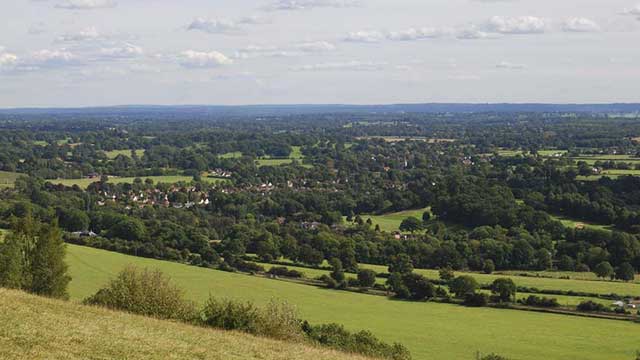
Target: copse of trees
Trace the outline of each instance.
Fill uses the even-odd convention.
[[[62,237],[62,233],[55,220],[50,224],[42,224],[35,221],[29,213],[22,219],[13,219],[13,226],[11,231],[0,244],[0,286],[4,287],[24,290],[39,295],[57,298],[68,298],[67,286],[71,279],[67,272],[68,268],[65,262],[65,247]]]

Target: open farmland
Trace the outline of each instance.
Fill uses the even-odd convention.
[[[266,303],[272,299],[283,299],[297,306],[303,317],[313,322],[339,322],[352,329],[368,328],[386,341],[401,341],[411,350],[415,359],[472,359],[476,351],[496,352],[521,360],[562,360],[571,359],[602,360],[631,358],[638,346],[637,325],[629,322],[595,319],[520,311],[485,308],[478,309],[446,304],[396,301],[382,297],[337,291],[246,275],[229,273],[156,260],[132,257],[100,250],[68,245],[68,260],[73,279],[70,288],[72,298],[81,299],[93,293],[127,264],[158,268],[168,274],[185,289],[191,299],[201,302],[211,293],[216,296]],[[610,336],[610,334],[628,334],[628,336]]]
[[[122,155],[122,156],[131,157],[131,151],[133,150],[114,150],[105,152],[105,155],[106,153],[108,159],[114,159],[119,156]],[[138,158],[142,157],[144,155],[145,151],[144,149],[136,149],[135,152]]]
[[[370,218],[372,220],[373,226],[379,225],[382,231],[390,232],[399,231],[399,227],[403,220],[409,217],[414,217],[421,220],[424,212],[430,211],[430,206],[425,208],[385,214],[379,215],[372,215],[360,214],[361,218],[365,221]]]
[[[156,176],[138,177],[143,180],[150,179],[154,181],[154,183],[168,183],[172,184],[182,182],[191,182],[194,178],[190,176],[175,175],[173,176]],[[82,188],[87,188],[90,184],[101,180],[98,178],[86,178],[82,179],[63,179],[47,180],[54,184],[61,184],[67,186],[72,186],[76,185]],[[137,177],[110,177],[108,182],[115,183],[132,183]],[[213,183],[223,182],[229,180],[218,178],[202,177],[202,181]]]

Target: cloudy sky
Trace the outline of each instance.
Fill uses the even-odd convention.
[[[640,102],[640,0],[146,0],[3,0],[0,15],[0,107],[113,105],[120,104],[228,104],[470,102]]]

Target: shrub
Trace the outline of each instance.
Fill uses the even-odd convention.
[[[494,272],[495,270],[495,266],[494,262],[490,259],[486,259],[483,265],[483,272],[486,274],[490,274]]]
[[[480,360],[509,360],[508,358],[495,354],[490,354],[480,358]]]
[[[515,297],[517,289],[515,284],[512,279],[508,278],[497,278],[491,285],[491,290],[497,299],[502,302],[506,302],[515,301]]]
[[[137,314],[164,319],[173,319],[191,321],[197,317],[194,304],[184,299],[183,291],[171,283],[170,278],[157,270],[151,271],[147,269],[140,270],[134,267],[130,266],[123,270],[105,287],[92,296],[84,300],[84,304],[96,305],[125,311]]]
[[[201,314],[200,321],[202,325],[228,330],[241,331],[259,336],[263,336],[283,340],[300,340],[304,338],[300,321],[294,308],[285,303],[270,302],[265,308],[259,308],[249,302],[243,303],[230,300],[220,300],[213,297],[210,297],[205,304]]]
[[[557,299],[554,298],[540,297],[534,295],[530,295],[525,299],[520,300],[521,303],[528,306],[545,307],[559,307],[560,305],[557,300]]]
[[[423,300],[433,298],[435,295],[435,288],[433,284],[425,277],[421,275],[413,273],[409,273],[402,276],[402,281],[404,285],[405,285],[409,292],[409,297],[413,300]]]
[[[364,269],[358,271],[357,275],[359,286],[364,287],[371,287],[375,284],[376,278],[376,272],[372,270],[368,269]]]
[[[264,267],[258,264],[253,262],[249,262],[241,260],[237,260],[239,261],[236,261],[235,266],[239,271],[251,273],[260,273],[265,271]]]
[[[305,323],[303,328],[309,338],[319,344],[342,351],[361,354],[366,356],[397,360],[410,360],[411,356],[408,350],[403,346],[397,343],[392,345],[387,344],[377,339],[374,335],[367,331],[361,331],[354,333],[347,331],[342,325],[334,324],[330,324],[315,326]]]
[[[266,273],[276,276],[280,276],[294,278],[299,278],[303,277],[303,273],[300,272],[296,270],[291,270],[286,267],[273,267]]]
[[[464,298],[463,305],[471,307],[483,307],[488,305],[488,295],[483,293],[467,293]]]
[[[479,285],[477,281],[473,277],[466,275],[460,276],[456,278],[451,282],[450,287],[450,291],[458,298],[462,298],[468,293],[473,293],[478,289]]]
[[[589,301],[584,301],[580,303],[577,307],[578,311],[591,312],[607,312],[609,309],[605,306],[601,304],[588,300]]]

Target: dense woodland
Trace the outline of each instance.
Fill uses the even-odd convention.
[[[1,190],[0,228],[10,228],[15,219],[30,215],[42,222],[58,221],[66,241],[147,257],[167,259],[203,266],[233,268],[245,254],[255,254],[268,263],[282,257],[315,267],[326,260],[339,259],[345,269],[356,270],[358,262],[387,265],[405,254],[416,268],[424,268],[545,270],[549,269],[590,271],[607,262],[611,267],[640,270],[640,177],[628,175],[583,180],[601,169],[634,169],[634,158],[640,154],[640,124],[635,118],[611,117],[600,114],[528,113],[350,113],[260,116],[211,114],[153,115],[142,112],[124,115],[70,113],[56,116],[33,114],[0,114],[0,171],[21,174],[14,186]],[[383,231],[368,220],[369,215],[428,208],[423,217],[403,222],[402,233]],[[590,163],[579,160],[590,156],[625,155],[627,160]],[[91,178],[96,180],[87,187],[59,185],[60,180]],[[190,180],[168,184],[147,177],[186,175]],[[558,220],[558,215],[601,226],[567,226]],[[288,160],[276,165],[264,165],[263,160]],[[131,183],[118,183],[117,178],[136,177]],[[549,149],[560,152],[550,156]]]

